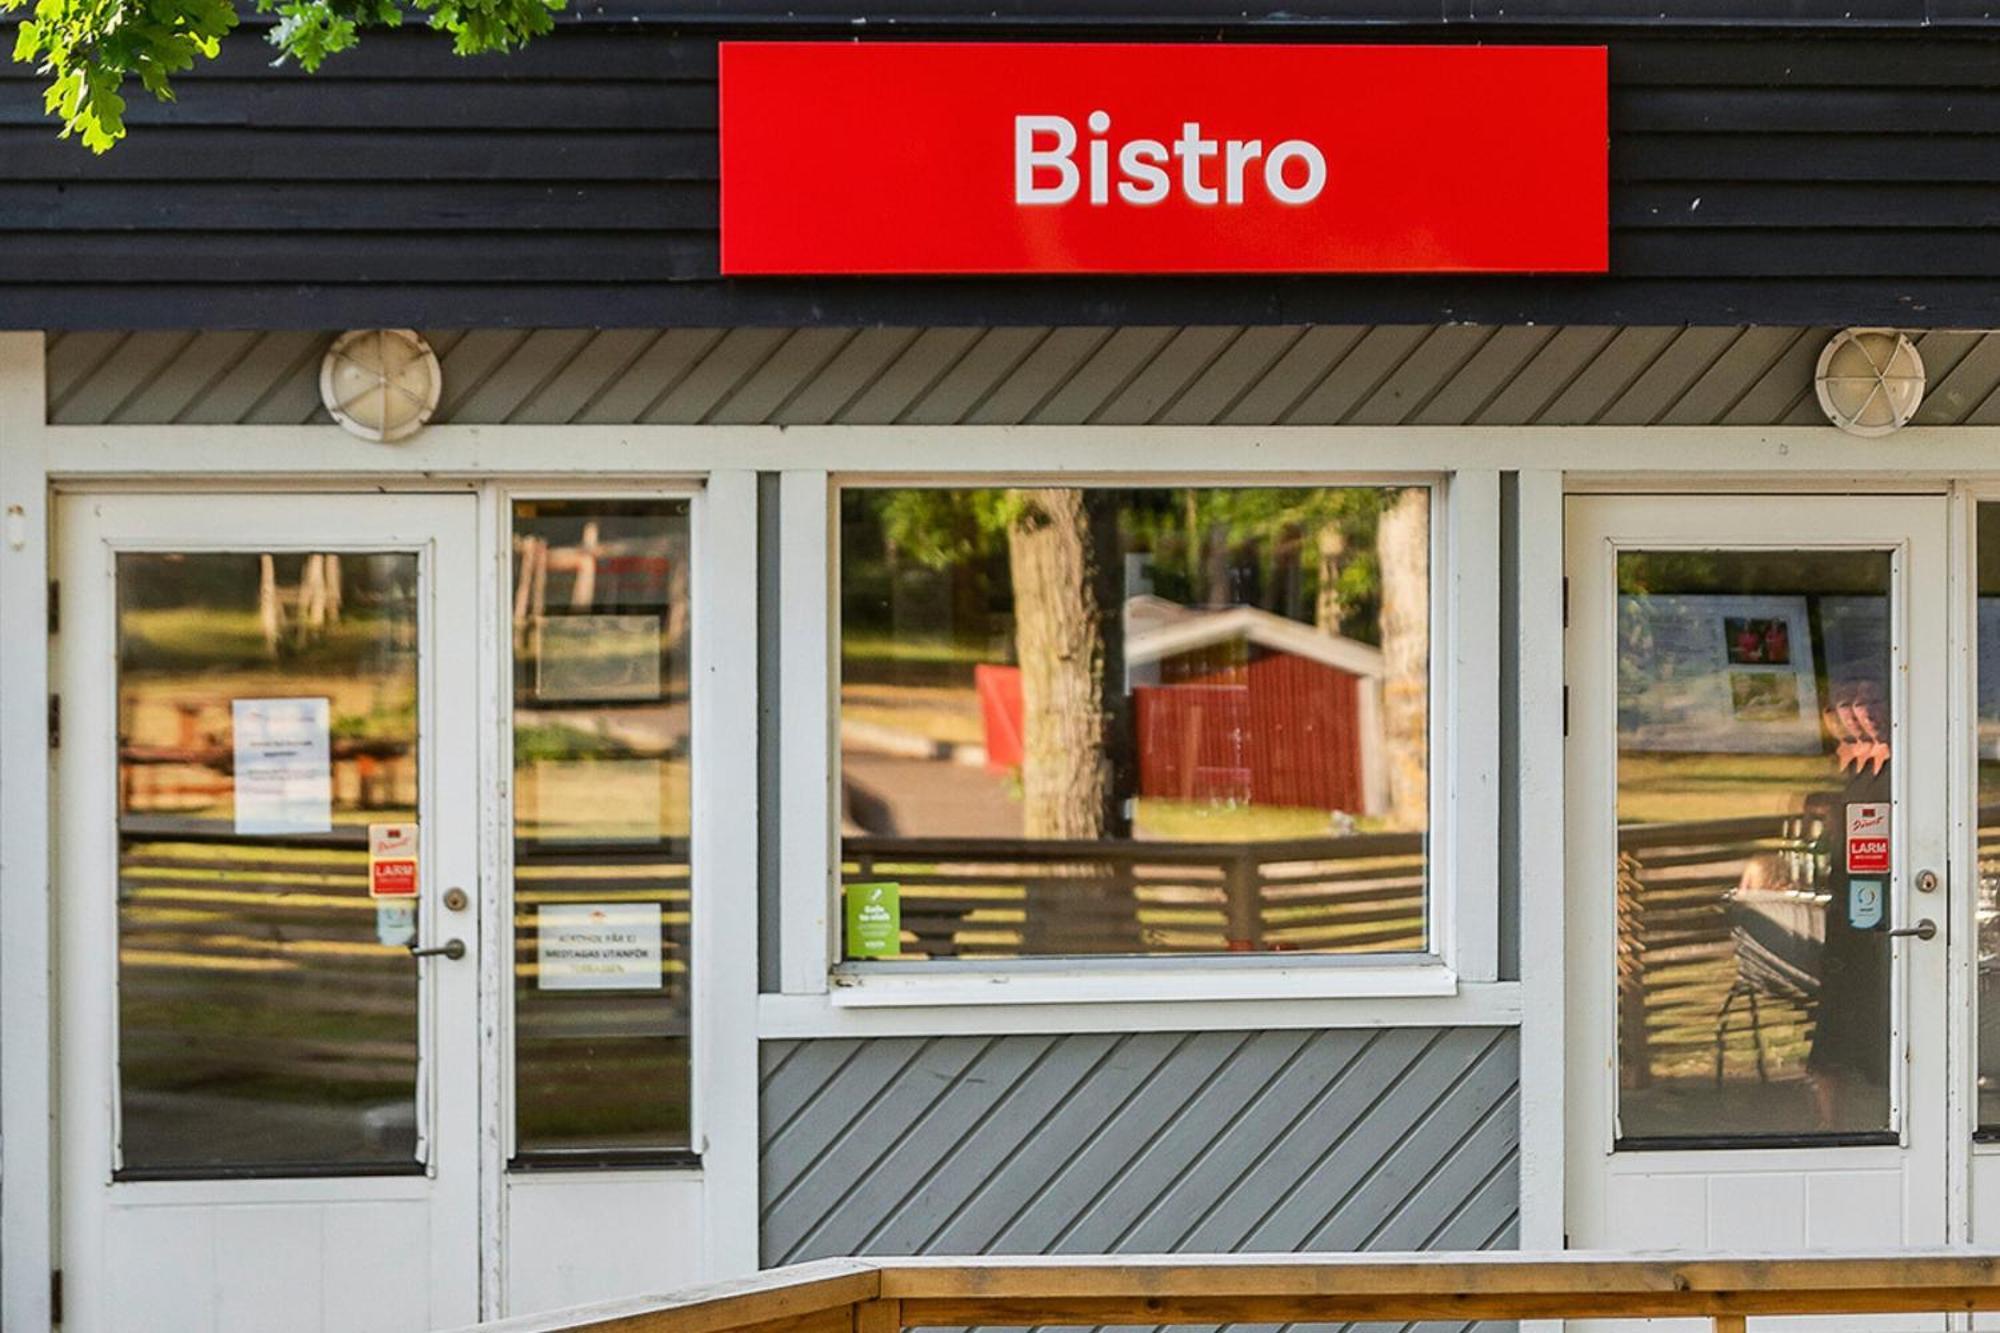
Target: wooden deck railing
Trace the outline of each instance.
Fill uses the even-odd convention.
[[[1714,1333],[1743,1333],[1747,1316],[1925,1314],[2000,1309],[2000,1255],[1918,1250],[1888,1255],[1823,1254],[1795,1257],[1423,1254],[921,1258],[818,1261],[731,1282],[480,1326],[490,1333],[891,1333],[923,1327],[1147,1325],[1374,1321],[1696,1317],[1710,1319]]]

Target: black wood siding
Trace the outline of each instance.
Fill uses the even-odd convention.
[[[1586,16],[1558,0],[1473,0],[1465,14],[1391,0],[1349,5],[1291,8],[1291,20],[1227,24],[1227,33],[1268,39],[1605,41],[1612,51],[1612,275],[1606,278],[1142,279],[721,281],[716,274],[715,43],[720,35],[838,31],[783,18],[776,3],[678,7],[669,23],[639,0],[604,0],[517,56],[460,61],[424,32],[376,33],[314,77],[275,67],[251,31],[168,105],[132,98],[132,139],[103,159],[52,137],[30,71],[8,66],[0,96],[0,327],[672,326],[676,325],[1524,322],[1992,325],[2000,322],[2000,27],[1986,26],[1979,6],[1890,0],[1770,5],[1760,27],[1619,22],[1654,6],[1597,2]],[[1101,0],[1083,17],[1053,0],[1016,0],[974,24],[916,0],[870,0],[876,30],[1190,37],[1190,23],[1225,30],[1200,4]]]

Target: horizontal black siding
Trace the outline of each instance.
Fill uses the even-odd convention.
[[[0,81],[0,327],[314,327],[386,324],[563,326],[1482,322],[1990,325],[2000,322],[2000,28],[1979,25],[1980,8],[1890,0],[1768,5],[1757,31],[1726,32],[1722,6],[1668,6],[1700,26],[1622,26],[1647,5],[1594,4],[1350,5],[1292,10],[1293,20],[1231,23],[1230,36],[1463,41],[1483,37],[1606,41],[1612,53],[1612,274],[1605,278],[842,280],[724,282],[718,278],[714,60],[719,35],[828,30],[781,19],[777,5],[634,7],[612,22],[604,1],[515,57],[456,60],[429,33],[376,33],[314,77],[275,67],[250,31],[167,105],[132,99],[132,139],[103,159],[52,137],[31,72],[10,65]],[[1053,3],[1019,0],[972,20],[945,7],[870,3],[878,25],[1019,34],[1052,24]],[[1173,31],[1198,5],[1101,1],[1065,11],[1097,33]]]

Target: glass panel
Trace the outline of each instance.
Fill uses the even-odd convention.
[[[841,806],[846,956],[905,960],[1026,956],[1418,951],[1424,949],[1428,808],[1430,491],[1422,487],[1037,489],[850,489],[841,496]]]
[[[689,764],[689,506],[685,500],[521,501],[514,508],[514,846],[516,1151],[520,1159],[684,1149],[689,1140],[690,779]]]
[[[1890,803],[1891,556],[1884,551],[1622,553],[1618,562],[1618,1037],[1621,1140],[1628,1142],[1806,1136],[1881,1137],[1891,1129],[1888,1084],[1891,958],[1887,874],[1847,865],[1848,819],[1860,807]]]
[[[120,859],[119,1046],[123,1169],[130,1172],[274,1171],[335,1167],[414,1168],[416,1152],[417,968],[403,950],[413,928],[408,908],[375,905],[368,892],[367,824],[413,824],[417,816],[418,558],[413,554],[146,554],[117,557]]]
[[[1977,905],[1978,1124],[1981,1137],[2000,1137],[2000,504],[1984,503],[1977,506],[1977,566],[1978,856],[1979,872]]]

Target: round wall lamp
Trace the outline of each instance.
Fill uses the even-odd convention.
[[[346,331],[333,342],[322,360],[319,391],[326,410],[342,428],[361,438],[376,442],[394,442],[411,436],[428,422],[440,401],[442,383],[441,368],[433,351],[417,332],[408,328]]]
[[[1926,386],[1925,368],[1917,347],[1907,335],[1890,328],[1848,328],[1834,335],[1819,355],[1814,384],[1819,404],[1831,423],[1845,432],[1862,437],[1882,437],[1909,423],[1921,404]]]

